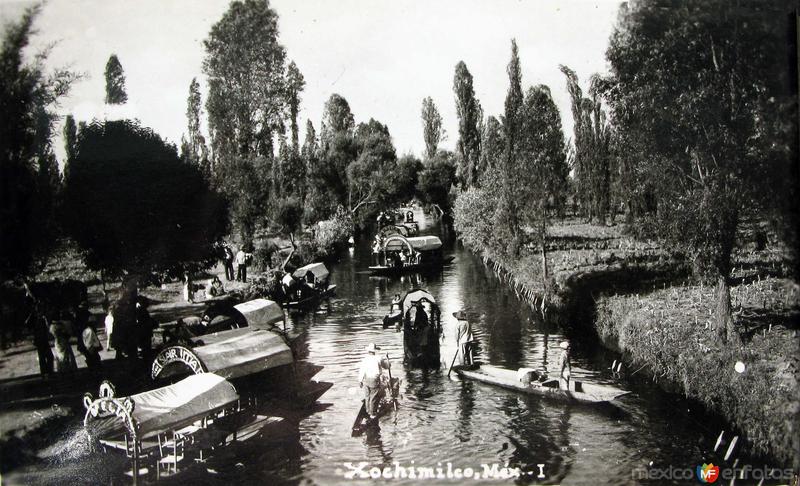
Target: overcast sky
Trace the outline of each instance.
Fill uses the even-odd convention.
[[[457,139],[457,122],[452,85],[455,65],[463,59],[474,78],[475,92],[487,115],[501,114],[508,83],[505,70],[510,56],[510,40],[515,37],[519,46],[524,88],[537,84],[548,85],[561,112],[566,138],[572,137],[572,123],[564,77],[557,69],[562,62],[576,71],[585,89],[590,74],[607,71],[604,55],[620,2],[609,0],[481,0],[414,1],[398,0],[274,0],[270,3],[279,15],[280,40],[305,77],[306,87],[302,97],[301,126],[310,118],[318,129],[324,103],[333,92],[346,97],[358,123],[374,118],[388,125],[399,155],[411,152],[421,156],[424,147],[420,114],[422,98],[431,95],[442,114],[448,137],[443,146],[452,150]],[[50,66],[68,66],[87,75],[60,104],[60,114],[72,113],[80,121],[105,116],[103,68],[111,52],[117,54],[124,68],[129,101],[120,114],[137,118],[177,145],[186,126],[185,110],[189,83],[196,75],[205,89],[201,66],[204,55],[203,40],[227,8],[229,1],[191,0],[49,0],[35,24],[38,32],[32,43],[32,52],[56,41],[49,59]],[[30,1],[0,0],[0,21],[16,20]],[[58,140],[58,154],[64,153]]]

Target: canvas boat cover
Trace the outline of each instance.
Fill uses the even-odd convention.
[[[237,378],[292,363],[293,359],[292,351],[280,333],[273,331],[245,328],[220,332],[212,335],[202,336],[201,339],[207,339],[206,344],[192,348],[181,346],[170,346],[161,350],[153,362],[151,373],[153,379],[159,378],[164,370],[168,369],[164,376],[188,370],[196,374],[208,372],[217,374],[227,379]]]
[[[282,307],[276,302],[265,299],[257,299],[239,304],[233,307],[242,314],[247,321],[249,327],[255,329],[267,329],[273,324],[283,321],[284,315]]]
[[[435,305],[436,301],[432,294],[427,291],[423,289],[417,289],[408,292],[405,296],[403,300],[403,314],[404,316],[413,305],[423,299],[423,298]]]
[[[443,246],[441,240],[435,236],[422,236],[406,238],[398,235],[395,235],[388,238],[385,243],[384,248],[385,251],[401,251],[410,247],[414,250],[419,251],[430,251],[439,249]]]
[[[233,385],[222,377],[211,372],[190,376],[172,385],[130,396],[134,404],[132,415],[138,426],[139,437],[143,439],[166,431],[180,428],[236,402],[239,397]]]
[[[323,263],[312,263],[299,268],[293,272],[293,278],[302,278],[306,277],[307,273],[310,272],[314,275],[315,279],[318,281],[324,280],[329,275],[329,271]]]
[[[203,364],[208,372],[215,373],[227,379],[236,378],[292,363],[293,359],[292,351],[279,333],[263,330],[257,330],[245,334],[232,336],[231,338],[204,346],[193,348],[194,353]]]

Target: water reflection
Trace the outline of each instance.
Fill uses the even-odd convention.
[[[456,262],[437,275],[406,275],[395,278],[369,276],[369,238],[356,242],[355,250],[332,268],[332,279],[337,285],[337,296],[317,313],[291,316],[292,327],[307,332],[308,361],[325,367],[315,378],[336,383],[321,399],[331,407],[298,421],[299,448],[288,460],[282,477],[319,484],[343,483],[343,463],[366,461],[372,466],[415,465],[470,467],[482,472],[482,464],[513,465],[533,474],[522,476],[517,483],[618,484],[631,482],[631,470],[649,464],[693,464],[702,459],[703,449],[697,444],[712,443],[719,431],[706,431],[661,395],[641,392],[624,400],[625,413],[619,409],[579,406],[527,396],[473,382],[465,382],[446,374],[456,350],[454,311],[465,310],[472,316],[473,334],[481,343],[475,358],[499,366],[556,370],[558,343],[565,339],[552,324],[541,321],[541,316],[527,309],[478,259],[454,243],[451,235],[439,233],[447,251],[456,255]],[[402,365],[402,334],[381,327],[392,296],[416,288],[426,288],[436,297],[441,308],[444,331],[441,353],[444,366],[437,370],[411,369]],[[379,427],[358,438],[350,438],[350,428],[361,404],[356,372],[366,345],[373,341],[393,360],[392,374],[401,378],[399,408],[382,419]],[[579,380],[612,381],[605,358],[594,351],[577,348],[573,357],[573,377]],[[418,213],[422,233],[440,231]],[[538,478],[539,464],[544,464],[545,479]],[[393,481],[399,484],[416,484],[412,479]],[[246,456],[238,460],[246,465],[255,460]]]

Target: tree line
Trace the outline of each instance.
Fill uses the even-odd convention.
[[[778,0],[744,6],[723,1],[683,2],[667,7],[657,1],[639,0],[623,4],[606,53],[610,74],[592,76],[585,94],[574,71],[561,65],[570,99],[575,131],[570,144],[565,144],[558,113],[545,86],[531,87],[523,95],[517,46],[512,39],[508,89],[502,117],[476,121],[472,113],[481,107],[472,97],[472,80],[463,64],[457,65],[455,86],[459,119],[459,182],[462,186],[455,203],[455,226],[466,243],[516,258],[525,246],[539,247],[542,253],[542,276],[547,281],[546,239],[549,222],[570,207],[587,221],[604,225],[622,212],[628,230],[636,236],[660,240],[666,249],[692,263],[698,277],[717,284],[716,332],[720,341],[739,341],[733,325],[729,285],[734,256],[745,224],[773,235],[773,244],[786,249],[795,263],[798,189],[796,14],[792,3]]]

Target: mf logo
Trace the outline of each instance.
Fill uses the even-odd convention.
[[[712,464],[702,464],[702,466],[697,466],[696,471],[698,479],[701,483],[714,483],[719,477],[719,466],[714,466],[712,462]]]

